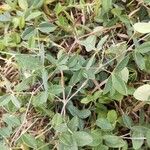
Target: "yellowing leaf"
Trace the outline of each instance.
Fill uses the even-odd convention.
[[[27,0],[18,0],[19,7],[24,10],[25,10],[29,7],[28,6]]]
[[[137,100],[144,101],[149,101],[150,99],[150,85],[148,84],[144,84],[146,85],[141,86],[138,88],[136,90],[133,95]]]
[[[4,4],[0,6],[0,12],[1,10],[4,11],[9,11],[11,8],[8,4]]]
[[[57,0],[45,0],[45,4],[50,4],[55,1]]]
[[[136,31],[140,33],[146,34],[144,33],[150,33],[150,23],[143,23],[145,22],[141,23],[140,22],[135,24],[133,25],[135,26],[133,26],[135,30]]]

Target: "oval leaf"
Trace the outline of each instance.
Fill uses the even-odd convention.
[[[36,148],[35,149],[37,148],[37,144],[36,139],[32,136],[28,134],[24,134],[24,136],[23,134],[21,138],[24,143],[28,146],[32,148]]]
[[[57,27],[53,24],[46,22],[42,22],[39,26],[39,30],[44,33],[49,33],[55,31],[55,30]]]
[[[144,101],[149,101],[150,99],[150,85],[148,84],[144,84],[146,85],[141,86],[138,88],[136,90],[133,95],[137,100]]]
[[[113,148],[118,148],[123,147],[126,143],[125,142],[121,137],[112,135],[105,135],[104,138],[105,144],[110,147]]]
[[[30,20],[35,18],[41,15],[43,13],[39,11],[34,11],[36,12],[32,12],[26,19],[26,21],[30,21]]]
[[[106,131],[110,131],[114,129],[114,128],[110,122],[109,123],[108,119],[102,118],[100,118],[96,120],[96,125],[102,129],[102,130]]]
[[[25,10],[29,7],[28,6],[27,0],[18,0],[19,7],[24,10]]]
[[[119,93],[123,95],[127,95],[127,90],[126,85],[123,80],[124,79],[120,78],[121,77],[115,74],[112,74],[112,83],[115,90],[119,92]]]
[[[74,135],[75,140],[76,139],[78,146],[84,146],[89,144],[93,142],[93,139],[91,135],[86,132],[82,131],[78,131],[80,132],[75,132]]]
[[[23,40],[27,40],[32,36],[35,34],[35,28],[33,27],[30,27],[26,28],[23,32],[21,36]]]
[[[135,30],[136,31],[140,33],[146,34],[144,33],[150,33],[150,23],[139,23],[141,22],[134,24],[134,26],[133,26]]]
[[[144,137],[143,133],[139,130],[135,130],[134,132],[133,130],[132,138],[132,142],[134,150],[135,149],[140,149],[144,142]]]

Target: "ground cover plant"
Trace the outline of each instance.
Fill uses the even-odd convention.
[[[150,150],[150,62],[150,0],[1,0],[0,3],[0,103],[0,150],[116,150]]]

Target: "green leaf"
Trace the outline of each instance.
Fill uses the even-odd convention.
[[[144,70],[145,68],[145,64],[144,57],[139,53],[134,53],[134,58],[136,63],[141,70]]]
[[[134,27],[134,30],[140,33],[146,34],[144,33],[150,33],[150,23],[146,23],[142,22],[144,23],[140,22],[139,23],[135,23],[133,27]]]
[[[61,15],[58,16],[58,20],[57,24],[66,30],[69,30],[70,28],[70,26],[68,22],[67,18]]]
[[[117,121],[117,114],[115,110],[110,110],[107,114],[107,118],[109,122],[114,123]]]
[[[96,147],[92,147],[94,148],[91,150],[109,150],[109,147],[105,145],[101,144]]]
[[[21,124],[19,119],[14,115],[6,114],[4,114],[2,120],[6,123],[7,123],[8,126],[13,127],[19,126]]]
[[[102,91],[97,91],[93,93],[95,94],[94,95],[88,94],[90,95],[86,95],[88,96],[86,97],[82,99],[81,98],[81,103],[88,104],[89,102],[93,102],[97,100],[97,99],[101,97],[102,93]]]
[[[33,98],[33,102],[32,102],[35,107],[37,107],[41,106],[47,102],[48,96],[48,92],[46,91],[44,91],[39,93]]]
[[[106,94],[111,90],[112,86],[112,79],[111,75],[108,79],[106,84],[105,85],[103,92],[104,96]]]
[[[131,118],[132,117],[127,116],[129,115],[123,114],[122,118],[123,122],[127,128],[131,128],[133,126],[133,122]]]
[[[14,90],[15,88],[15,91],[19,92],[24,91],[30,88],[30,83],[31,83],[33,78],[31,77],[29,77],[27,78],[23,80],[21,80],[23,81],[19,83],[15,86]]]
[[[34,19],[42,14],[42,12],[38,11],[34,11],[36,12],[32,12],[29,16],[27,16],[25,20],[28,21],[32,20],[33,19]]]
[[[102,118],[100,118],[96,120],[96,125],[102,129],[102,130],[106,131],[110,131],[114,129],[114,128],[110,122],[109,123],[108,119]]]
[[[93,137],[93,142],[90,144],[88,145],[94,147],[99,145],[102,144],[102,134],[101,130],[97,129],[96,130],[92,130],[91,133],[92,139]]]
[[[50,54],[48,53],[46,56],[47,60],[52,64],[57,65],[58,61]]]
[[[90,68],[95,60],[95,53],[89,60],[87,63],[86,68],[86,70],[90,69]]]
[[[0,142],[0,149],[3,150],[9,150],[9,147],[4,144],[5,143]]]
[[[149,49],[150,46],[150,42],[146,42],[142,44],[135,49],[136,53],[140,53],[143,54],[150,52],[150,47]]]
[[[21,140],[28,146],[32,148],[37,149],[37,143],[35,138],[33,138],[35,137],[26,133],[21,136]]]
[[[62,132],[60,133],[64,132],[67,132],[68,130],[67,124],[65,123],[61,123],[63,124],[58,125],[55,127],[53,128],[58,132]]]
[[[39,138],[41,139],[36,139],[37,141],[37,146],[39,150],[49,150],[49,145],[43,140],[45,139]]]
[[[28,40],[28,47],[31,48],[35,48],[36,46],[36,40],[34,36],[31,36]]]
[[[119,7],[115,8],[114,7],[111,11],[114,15],[120,17],[122,12],[122,9]]]
[[[66,65],[68,61],[69,58],[67,54],[62,51],[59,51],[57,55],[58,61],[58,65],[57,63],[58,67],[60,65]]]
[[[101,50],[104,44],[108,38],[109,36],[107,34],[106,36],[102,37],[100,41],[98,42],[97,47],[98,50]]]
[[[79,118],[76,116],[74,116],[70,121],[68,124],[69,129],[72,131],[77,131],[77,130],[79,126]]]
[[[75,142],[71,145],[73,146],[67,146],[61,143],[59,145],[59,150],[78,150],[78,147],[76,141],[73,141]]]
[[[150,4],[150,0],[144,0],[145,3]]]
[[[42,65],[40,61],[39,57],[35,57],[27,54],[19,54],[21,55],[16,55],[16,57],[15,58],[19,65],[19,67],[23,68],[21,69],[34,70],[39,69]]]
[[[63,89],[61,85],[53,84],[55,85],[50,84],[52,85],[49,85],[48,92],[49,90],[49,94],[56,95],[60,94],[61,92],[62,94]]]
[[[55,9],[56,15],[60,14],[64,9],[65,11],[65,7],[61,5],[60,1],[58,4],[57,2]]]
[[[16,108],[20,108],[21,106],[21,104],[17,98],[13,95],[11,95],[11,101],[15,106]]]
[[[20,35],[18,33],[14,32],[13,34],[12,32],[11,38],[12,38],[14,43],[19,44],[21,40]]]
[[[115,90],[113,94],[113,89],[110,91],[109,98],[114,100],[121,101],[122,100],[124,96],[118,92],[116,91]],[[111,92],[112,92],[112,93],[111,94]]]
[[[117,65],[114,71],[116,72],[120,72],[121,71],[127,66],[129,59],[129,55],[128,55],[120,61]]]
[[[93,50],[95,50],[96,38],[96,36],[94,35],[90,35],[90,36],[86,38],[86,39],[79,42],[81,45],[85,46],[87,52],[89,52]]]
[[[70,112],[73,116],[78,116],[79,118],[84,119],[90,116],[91,115],[91,111],[87,109],[84,109],[80,110],[76,107],[72,105],[74,104],[69,104],[68,107],[67,107]]]
[[[65,133],[62,133],[59,137],[60,142],[67,146],[72,146],[73,142],[73,139],[71,134],[67,132],[63,132]]]
[[[5,138],[10,137],[10,136],[12,133],[12,129],[8,127],[1,127],[0,130],[0,135]]]
[[[132,140],[133,148],[136,150],[140,149],[144,142],[144,138],[145,139],[142,131],[140,130],[134,130],[132,134]]]
[[[126,67],[119,73],[121,73],[121,77],[125,83],[127,83],[129,78],[129,71],[127,67]]]
[[[134,93],[133,95],[135,99],[142,101],[150,101],[150,85],[148,84],[144,84],[146,85],[143,85],[137,88]]]
[[[68,133],[64,133],[60,136],[59,141],[60,141],[59,144],[59,148],[57,149],[62,150],[78,150],[78,147],[76,141],[73,137],[71,137],[73,136]]]
[[[104,139],[106,145],[112,148],[119,148],[123,147],[126,143],[125,142],[121,137],[112,135],[104,135],[103,139]]]
[[[36,8],[40,8],[43,4],[44,0],[28,0],[29,4],[30,7],[36,9]]]
[[[102,6],[105,12],[108,12],[112,7],[112,0],[102,0]]]
[[[58,65],[57,68],[60,72],[61,71],[69,70],[69,68],[65,65]]]
[[[84,70],[86,69],[84,69],[82,73],[83,77],[85,77],[87,79],[95,79],[95,73],[93,69]]]
[[[24,10],[26,10],[28,8],[28,4],[27,0],[18,0],[19,7]]]
[[[84,71],[80,70],[78,71],[76,71],[73,75],[70,80],[69,85],[73,86],[74,85],[81,80],[82,76],[82,72]]]
[[[23,31],[23,32],[21,36],[23,40],[28,40],[30,37],[35,35],[35,31],[36,31],[34,27],[29,27],[27,28]]]
[[[149,129],[146,134],[146,141],[148,145],[149,149],[150,147],[150,129]]]
[[[91,111],[87,109],[81,109],[83,110],[79,110],[78,113],[79,118],[85,119],[86,118],[90,116],[91,115]]]
[[[11,99],[11,95],[3,95],[5,96],[0,96],[0,106],[4,106],[8,104],[9,103]]]
[[[88,96],[82,99],[81,98],[81,103],[86,104],[87,104],[92,101],[93,101],[93,100],[92,96],[88,95]]]
[[[0,22],[6,22],[11,21],[11,16],[7,11],[6,13],[0,14]]]
[[[46,69],[44,67],[42,70],[42,78],[45,91],[45,92],[48,91],[48,73]],[[44,62],[43,61],[43,63],[44,63]]]
[[[144,57],[145,61],[145,70],[149,75],[150,73],[150,55],[147,55]]]
[[[78,60],[78,55],[72,55],[74,56],[70,56],[70,58],[69,58],[67,66],[70,68],[74,68],[77,64]]]
[[[24,28],[25,24],[25,18],[24,17],[20,17],[19,20],[19,27],[20,29]]]
[[[61,115],[62,114],[56,113],[52,119],[51,124],[52,122],[53,127],[54,126],[60,125],[63,121],[63,119]]]
[[[121,94],[123,95],[127,95],[127,90],[126,86],[124,82],[118,75],[114,74],[112,74],[112,84],[116,91],[117,91]]]
[[[57,26],[54,25],[54,24],[47,22],[43,22],[39,24],[39,30],[44,33],[48,33],[47,34],[56,30]]]
[[[83,131],[77,131],[79,132],[74,132],[73,136],[76,140],[78,146],[85,146],[90,144],[90,142],[91,144],[93,140],[92,136],[88,133]]]

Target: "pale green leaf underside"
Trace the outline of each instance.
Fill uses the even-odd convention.
[[[145,34],[146,33],[150,33],[150,23],[142,23],[138,22],[140,23],[135,23],[133,27],[134,27],[135,31],[137,31],[137,32]]]
[[[133,95],[137,100],[144,101],[149,101],[150,99],[150,85],[148,84],[144,84],[146,85],[141,86],[138,88],[136,90]]]

